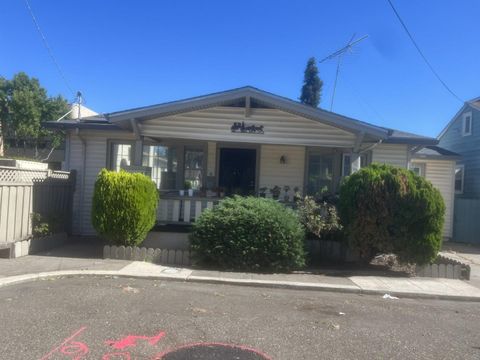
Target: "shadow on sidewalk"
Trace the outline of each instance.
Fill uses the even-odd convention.
[[[72,258],[95,259],[103,259],[103,248],[104,244],[99,238],[95,237],[70,237],[67,243],[61,246],[45,251],[39,252],[32,255]]]

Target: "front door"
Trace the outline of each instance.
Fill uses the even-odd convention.
[[[231,195],[235,194],[242,195],[255,195],[256,155],[256,149],[220,148],[219,171],[219,186],[225,190],[226,195]]]

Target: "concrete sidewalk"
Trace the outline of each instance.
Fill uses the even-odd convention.
[[[262,274],[197,270],[167,267],[144,262],[136,262],[116,260],[105,260],[98,258],[76,258],[43,254],[14,259],[0,259],[0,287],[21,282],[63,276],[116,276],[149,278],[193,282],[199,282],[262,287],[270,287],[365,294],[376,294],[381,295],[388,294],[402,298],[432,298],[453,300],[480,301],[480,289],[460,280],[376,276],[346,276],[320,275],[305,273],[281,274]]]

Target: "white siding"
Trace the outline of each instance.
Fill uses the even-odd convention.
[[[264,187],[271,188],[276,185],[282,187],[288,184],[293,190],[293,187],[297,186],[302,189],[304,183],[305,147],[297,146],[287,146],[261,145],[260,164],[259,187]],[[283,154],[286,158],[286,164],[280,164],[280,158]]]
[[[82,137],[86,142],[86,159],[84,164],[83,157],[83,144],[81,138],[77,135],[71,132],[69,136],[69,145],[70,149],[69,154],[69,170],[77,170],[76,186],[73,201],[73,233],[84,235],[95,235],[95,231],[91,223],[91,210],[94,184],[99,171],[107,166],[107,139],[122,139],[131,140],[132,136],[124,133],[114,132],[99,131],[82,133]],[[85,178],[83,178],[83,167],[85,163]],[[84,184],[83,199],[82,205],[82,187]]]
[[[144,121],[140,123],[141,133],[145,136],[168,138],[176,138],[215,141],[226,141],[271,144],[352,147],[355,141],[355,135],[347,131],[315,121],[274,109],[251,109],[251,116],[246,119],[244,108],[226,107],[215,107],[206,109]],[[234,122],[241,122],[243,121],[247,124],[264,125],[264,134],[231,133],[231,127]]]
[[[372,150],[372,162],[388,164],[399,167],[406,168],[408,163],[408,152],[407,145],[397,144],[380,144]]]
[[[433,186],[439,190],[444,200],[446,209],[445,218],[445,222],[443,232],[443,236],[446,237],[451,238],[453,233],[453,223],[454,201],[454,183],[455,161],[441,160],[412,159],[412,162],[425,164],[425,178],[431,182]]]

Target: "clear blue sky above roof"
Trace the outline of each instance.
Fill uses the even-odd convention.
[[[154,1],[51,1],[29,0],[44,32],[72,87],[84,93],[87,106],[97,111],[108,112],[169,101],[250,85],[293,99],[298,98],[307,57],[314,56],[320,59],[343,46],[354,33],[361,35],[368,34],[369,38],[344,60],[340,75],[334,108],[336,112],[375,124],[435,137],[462,105],[443,89],[425,65],[401,28],[386,0],[321,2],[313,1],[245,1],[241,2],[209,1],[160,2]],[[393,2],[424,52],[447,84],[464,99],[477,98],[480,73],[477,64],[480,53],[476,26],[480,5],[477,0],[406,2],[397,0]],[[72,99],[41,42],[23,1],[0,2],[0,40],[2,44],[0,59],[0,74],[9,77],[22,70],[38,78],[51,94],[61,93],[68,98]],[[336,66],[335,62],[320,64],[320,74],[325,83],[321,106],[329,109]]]

